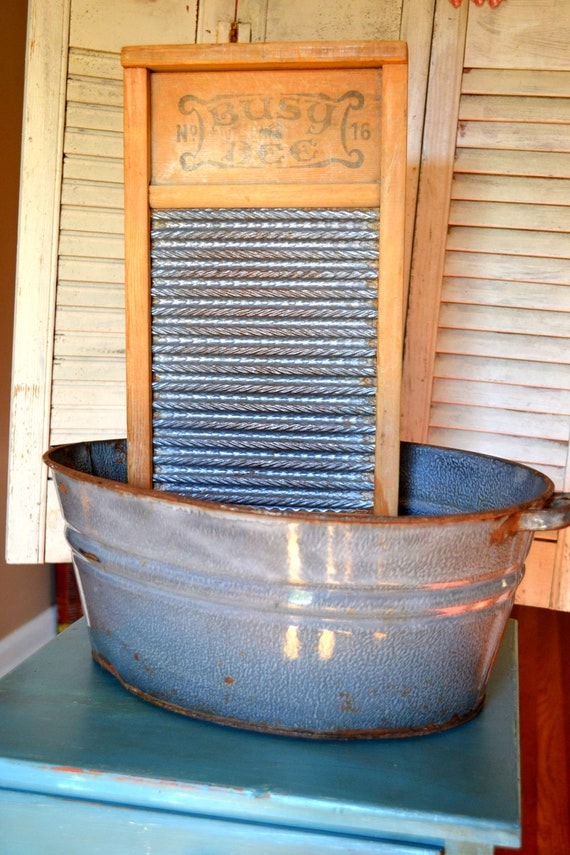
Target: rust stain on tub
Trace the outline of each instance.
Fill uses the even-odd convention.
[[[90,511],[90,499],[85,489],[81,489],[80,501],[83,513],[86,515],[88,515]]]
[[[104,774],[103,770],[90,769],[86,769],[81,767],[65,766],[56,766],[52,767],[53,771],[65,774],[77,774],[94,776],[95,777]]]
[[[512,537],[520,532],[519,525],[519,515],[508,517],[503,523],[491,532],[490,541],[491,545],[499,544]]]
[[[77,549],[80,555],[88,560],[98,563],[100,563],[100,560],[98,556],[93,553],[86,550],[81,549]]]
[[[341,704],[341,712],[359,712],[359,708],[355,706],[351,693],[347,692],[340,692],[340,696],[343,700]]]

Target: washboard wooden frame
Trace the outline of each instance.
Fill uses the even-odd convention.
[[[153,486],[153,408],[151,336],[151,212],[164,209],[287,208],[377,208],[381,211],[378,229],[378,299],[373,513],[397,515],[401,366],[403,330],[404,209],[406,162],[407,54],[405,42],[358,42],[124,47],[122,54],[124,73],[125,159],[125,226],[128,473],[129,483],[146,489]],[[272,99],[288,92],[300,92],[314,92],[331,103],[355,93],[361,97],[358,114],[353,112],[349,130],[347,108],[339,126],[317,140],[299,141],[298,104],[281,100],[280,124],[278,148],[256,148],[254,170],[243,155],[240,164],[222,167],[220,151],[211,153],[196,167],[195,151],[204,150],[204,128],[191,127],[192,145],[188,146],[188,122],[196,105],[216,110],[221,125],[235,107],[221,96],[256,93],[257,103],[249,102],[249,119],[267,118],[265,131],[271,135]],[[251,151],[252,141],[245,122],[241,137],[222,133],[206,142],[219,147],[224,139],[240,155]],[[318,167],[283,169],[283,155],[309,158],[319,146]],[[322,131],[331,118],[325,106],[312,112],[313,131]],[[358,168],[346,168],[348,132],[362,161]]]

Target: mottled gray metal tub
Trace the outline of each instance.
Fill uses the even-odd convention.
[[[482,706],[485,688],[518,585],[534,529],[561,528],[570,521],[570,499],[554,495],[550,479],[531,469],[495,458],[429,446],[402,444],[401,515],[391,519],[363,515],[279,513],[184,499],[127,485],[124,440],[65,445],[49,452],[45,458],[56,479],[85,609],[94,658],[139,696],[179,712],[217,722],[276,733],[337,738],[400,736],[444,729],[471,718]]]

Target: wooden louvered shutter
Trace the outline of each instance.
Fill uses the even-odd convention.
[[[530,6],[514,0],[496,10],[469,8],[465,58],[456,68],[457,90],[449,92],[449,102],[457,108],[456,120],[447,132],[454,151],[449,163],[449,213],[445,228],[438,234],[440,263],[426,289],[424,247],[416,243],[412,299],[420,297],[410,316],[406,408],[420,400],[420,413],[415,422],[408,416],[404,434],[435,443],[512,458],[542,470],[552,478],[558,490],[569,490],[570,358],[570,62],[567,52],[556,49],[561,10],[546,0]],[[569,566],[564,566],[567,534],[537,535],[519,598],[536,605],[570,608]],[[457,19],[446,8],[448,45],[441,55],[457,55]],[[419,211],[418,234],[426,234],[429,217],[426,206]],[[430,332],[414,355],[413,346],[422,336],[422,317]],[[433,122],[439,103],[427,118]]]
[[[122,112],[122,74],[116,54],[71,48],[69,56],[59,248],[59,257],[52,396],[51,443],[57,444],[85,437],[88,431],[98,438],[112,437],[124,431],[124,319]]]
[[[163,0],[157,5],[128,0],[29,0],[29,21],[26,96],[14,348],[6,554],[9,562],[65,561],[69,556],[56,495],[40,456],[50,444],[125,434],[123,218],[122,72],[119,51],[128,40],[184,42],[195,38],[197,2],[181,4],[176,0]]]
[[[568,334],[570,330],[570,207],[567,188],[570,177],[570,73],[472,70],[463,74],[456,158],[453,180],[429,428],[429,441],[507,455],[542,469],[562,490],[567,459],[570,406]]]

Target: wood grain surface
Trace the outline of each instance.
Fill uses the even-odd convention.
[[[570,661],[568,654],[570,647],[570,613],[517,605],[512,613],[519,623],[520,713],[521,729],[522,791],[523,843],[521,850],[496,849],[497,855],[519,852],[523,855],[567,855],[570,851]]]

